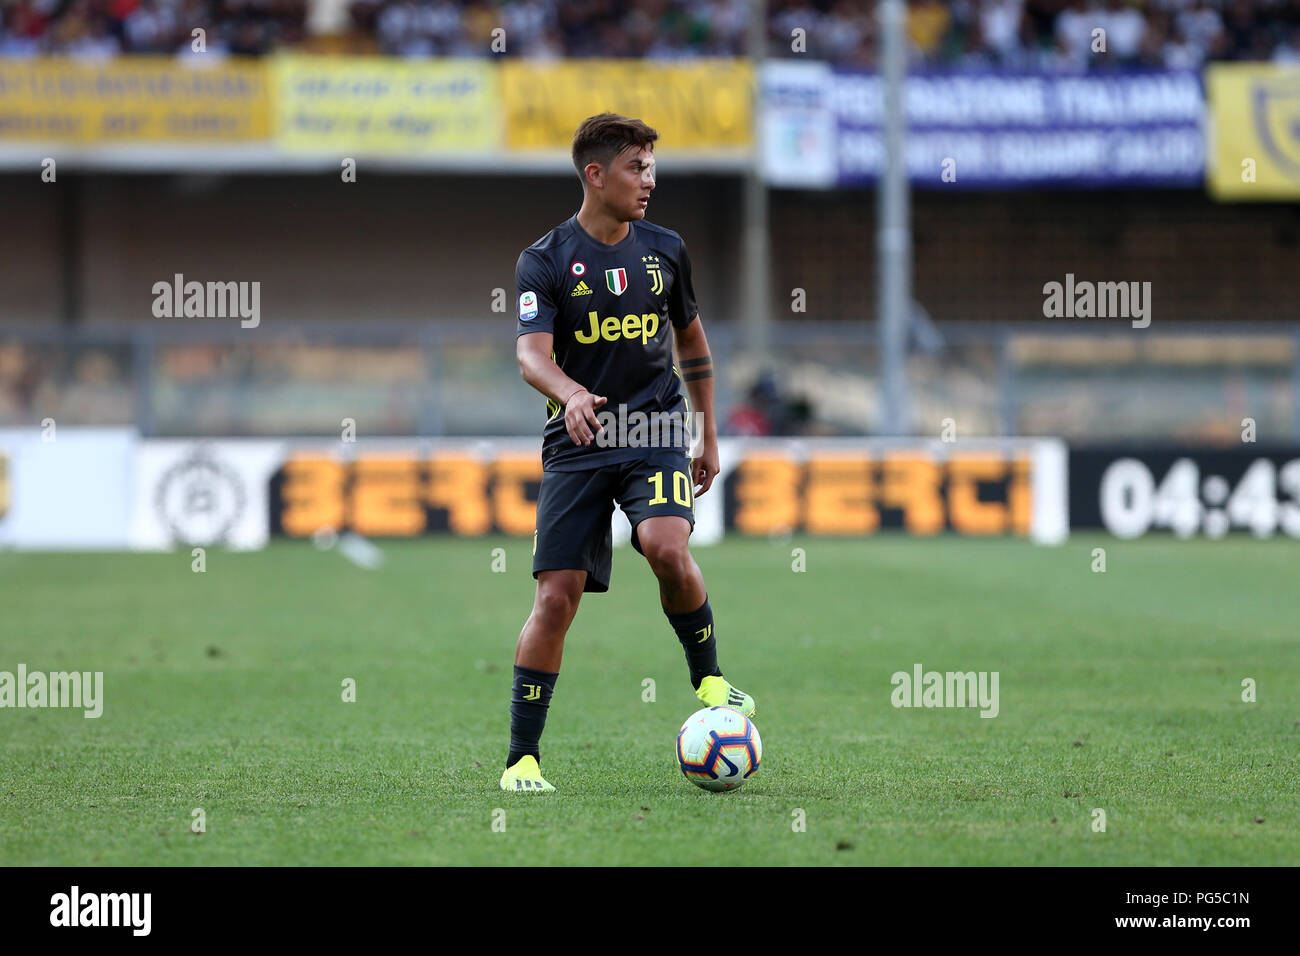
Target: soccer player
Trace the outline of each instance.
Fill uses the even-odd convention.
[[[571,155],[585,192],[579,212],[521,253],[516,270],[518,293],[517,356],[523,380],[548,397],[533,562],[536,601],[517,642],[512,693],[510,749],[500,788],[518,792],[546,792],[556,789],[541,776],[539,743],[561,663],[564,639],[584,592],[607,592],[611,573],[613,504],[616,500],[632,524],[631,540],[658,580],[662,608],[684,649],[696,696],[707,705],[728,705],[752,716],[756,702],[727,682],[718,667],[714,621],[700,569],[689,552],[688,539],[694,525],[694,495],[707,493],[719,468],[710,352],[696,307],[687,252],[679,234],[644,220],[655,181],[654,130],[639,120],[607,113],[585,119],[575,133]],[[686,422],[693,406],[703,423],[698,456],[692,461],[686,429],[666,426]],[[619,432],[609,419],[635,422],[634,414],[658,415],[663,427]],[[674,340],[681,363],[681,374],[671,361]]]

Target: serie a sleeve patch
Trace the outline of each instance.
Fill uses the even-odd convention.
[[[526,291],[520,294],[519,303],[519,317],[520,321],[525,322],[530,321],[536,318],[538,314],[538,307],[537,294],[532,291]]]

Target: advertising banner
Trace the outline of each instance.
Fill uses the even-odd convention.
[[[436,152],[473,152],[499,148],[501,140],[501,110],[497,65],[481,59],[406,60],[386,58],[354,58],[283,56],[271,60],[275,94],[275,143],[285,149],[299,151],[332,151],[348,154],[381,153],[395,156]]]
[[[52,421],[47,428],[0,429],[0,547],[30,550],[76,549],[91,550],[117,550],[128,546],[136,433],[131,429],[55,427]]]
[[[916,440],[848,439],[811,441],[781,440],[735,443],[725,456],[733,465],[720,479],[725,489],[725,525],[728,530],[749,535],[800,533],[853,537],[890,529],[926,536],[947,531],[971,536],[1008,535],[1028,536],[1041,543],[1059,543],[1068,537],[1069,520],[1066,508],[1066,449],[1062,442],[1047,439],[965,441],[960,444]]]
[[[674,152],[749,147],[753,140],[753,69],[746,60],[716,59],[676,63],[664,61],[596,60],[541,62],[510,60],[501,65],[507,147],[514,149],[570,149],[575,128],[586,117],[609,110],[640,118],[660,132],[663,147]]]
[[[471,537],[495,534],[532,536],[542,473],[538,443],[528,439],[374,439],[358,445],[319,440],[142,440],[130,429],[66,429],[53,442],[38,429],[0,430],[0,546],[34,549],[57,548],[164,550],[191,546],[260,549],[274,536],[305,538],[321,532],[353,532],[367,538],[402,538],[443,534]],[[1067,453],[1063,443],[1053,439],[967,440],[956,444],[916,439],[725,439],[719,442],[721,471],[707,495],[696,498],[685,481],[664,482],[664,493],[690,498],[695,514],[694,544],[716,544],[727,533],[760,536],[814,535],[855,537],[890,531],[927,536],[939,534],[1027,536],[1040,543],[1058,543],[1068,538]],[[632,528],[616,507],[610,528],[615,545],[628,543]],[[1294,463],[1277,478],[1280,487],[1300,487],[1300,464]]]
[[[285,448],[281,441],[177,441],[140,441],[136,458],[132,516],[131,546],[136,549],[157,550],[190,546],[216,546],[239,550],[264,548],[269,536],[268,492],[272,475],[284,460]]]
[[[726,530],[751,535],[811,534],[859,537],[889,528],[916,534],[1020,535],[1055,544],[1067,536],[1065,445],[1051,440],[964,442],[961,448],[939,442],[853,439],[808,441],[723,439],[719,444],[721,472],[708,493],[694,500],[696,524],[693,540],[700,544],[716,543]],[[536,443],[483,442],[460,446],[439,444],[435,449],[358,450],[345,459],[336,451],[295,445],[270,481],[271,532],[301,538],[323,530],[350,530],[367,537],[406,537],[430,533],[532,535],[542,471]],[[616,508],[613,529],[615,543],[627,542],[631,532],[626,519]]]
[[[1206,82],[1211,118],[1210,137],[1211,145],[1207,184],[1213,197],[1225,200],[1271,200],[1300,198],[1300,67],[1252,63],[1218,64],[1207,66]]]
[[[761,76],[761,108],[759,133],[764,176],[770,182],[790,187],[823,188],[834,186],[837,176],[837,154],[836,121],[831,105],[832,71],[828,64],[817,62],[775,61],[764,65]]]
[[[1154,531],[1172,532],[1180,538],[1203,537],[1216,540],[1234,532],[1248,532],[1260,538],[1281,535],[1300,538],[1300,448],[1246,447],[1239,449],[1201,448],[1141,449],[1116,448],[1075,449],[1070,452],[1070,512],[1073,528],[1102,528],[1121,538],[1137,538]]]
[[[1102,75],[919,73],[907,77],[904,94],[908,125],[906,157],[910,178],[916,185],[934,188],[1002,188],[1039,185],[1070,187],[1154,185],[1199,187],[1205,170],[1204,118],[1205,104],[1200,77],[1192,71]],[[880,75],[852,68],[835,68],[827,82],[810,69],[799,80],[782,64],[764,78],[763,127],[782,130],[786,141],[815,142],[828,109],[834,122],[833,148],[837,186],[864,186],[877,180],[883,167],[884,85]],[[778,185],[801,185],[806,174],[793,164],[774,163],[769,152],[768,171]],[[790,115],[803,112],[802,128]]]
[[[206,61],[200,58],[181,60],[158,57],[124,57],[102,62],[80,61],[57,58],[0,59],[0,144],[26,141],[91,145],[164,142],[233,143],[267,140],[269,132],[268,66],[261,60]]]

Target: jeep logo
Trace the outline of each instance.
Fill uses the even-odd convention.
[[[621,320],[615,316],[605,317],[602,321],[595,310],[588,313],[590,326],[586,331],[576,330],[574,334],[577,341],[583,344],[592,344],[600,338],[613,342],[621,338],[633,339],[640,338],[644,347],[655,336],[659,327],[659,315],[655,313],[625,315]]]

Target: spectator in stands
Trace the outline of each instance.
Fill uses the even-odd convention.
[[[174,44],[178,28],[177,9],[171,5],[162,3],[157,0],[141,0],[140,4],[124,18],[123,28],[125,49],[134,52],[149,52],[171,48]]]
[[[843,62],[850,60],[861,46],[863,38],[871,31],[872,22],[860,5],[846,0],[836,0],[822,20],[822,42],[820,46],[822,54],[829,60]]]
[[[1097,21],[1105,36],[1105,55],[1108,61],[1124,65],[1135,65],[1142,50],[1147,28],[1147,18],[1125,0],[1108,0],[1104,10],[1099,11]]]
[[[910,0],[907,13],[907,33],[912,45],[915,58],[927,63],[936,62],[940,59],[951,24],[951,16],[948,8],[937,0]]]
[[[1227,48],[1224,52],[1224,58],[1234,60],[1266,60],[1270,58],[1271,48],[1269,33],[1252,0],[1232,0],[1227,12],[1225,27],[1227,36]]]
[[[1300,22],[1295,25],[1291,26],[1287,38],[1280,42],[1274,51],[1272,58],[1273,62],[1283,64],[1300,64]]]
[[[1162,11],[1155,11],[1149,18],[1143,45],[1141,61],[1144,65],[1156,68],[1191,70],[1199,68],[1205,60],[1205,50],[1188,36],[1178,17]]]
[[[977,41],[969,46],[976,50],[981,49],[986,51],[995,62],[1004,62],[1014,57],[1020,42],[1021,26],[1024,15],[1024,0],[975,0],[976,21],[970,35]]]
[[[1092,56],[1092,31],[1099,26],[1096,8],[1091,6],[1084,0],[1070,0],[1068,6],[1055,20],[1055,36],[1063,63],[1076,68],[1086,68]]]
[[[65,14],[52,22],[48,35],[52,48],[65,55],[92,58],[102,58],[112,56],[120,51],[120,44],[110,32],[102,3],[93,3],[89,0],[77,0],[67,10]]]
[[[40,39],[48,24],[47,12],[42,10],[33,0],[20,0],[0,12],[0,55],[9,56],[31,56],[42,52]]]
[[[1221,15],[1210,0],[1192,0],[1175,14],[1173,32],[1175,36],[1181,34],[1185,41],[1196,53],[1197,64],[1209,58],[1221,56],[1226,48],[1227,40]]]
[[[787,399],[781,393],[771,372],[765,372],[760,374],[749,390],[746,399],[732,406],[722,429],[724,435],[759,437],[773,435],[798,435],[808,432],[812,418],[812,408],[808,400],[800,396]]]
[[[751,387],[746,400],[739,402],[732,406],[722,430],[724,434],[734,436],[759,437],[773,435],[773,425],[767,410],[774,397],[774,390],[769,394],[770,382],[760,379]]]
[[[769,54],[777,57],[797,55],[801,44],[803,52],[817,56],[814,45],[821,36],[822,15],[806,0],[773,0],[769,3],[768,18]]]

